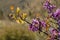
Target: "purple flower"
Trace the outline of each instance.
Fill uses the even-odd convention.
[[[59,7],[56,11],[56,13],[60,13],[60,9]]]
[[[39,29],[39,28],[44,27],[46,27],[46,23],[43,21],[41,21],[37,19],[33,19],[32,24],[28,25],[30,26],[29,29],[33,31],[38,31]],[[41,30],[42,29],[40,29],[40,30]]]
[[[52,15],[52,17],[56,20],[60,20],[60,9],[58,8]]]
[[[38,27],[33,27],[32,30],[33,32],[38,31]]]
[[[38,31],[38,27],[34,26],[35,25],[30,25],[29,29],[34,32],[37,31]]]
[[[32,24],[31,23],[29,29],[34,32],[37,31],[38,31],[39,25],[39,23],[37,19],[33,19]]]
[[[44,4],[44,8],[48,10],[48,13],[52,13],[52,10],[57,6],[53,5],[50,5],[52,4],[48,1],[47,0]]]
[[[43,21],[41,21],[42,27],[46,27],[46,23]]]
[[[57,17],[57,15],[60,15],[60,9],[58,8],[54,14],[55,17]]]
[[[39,24],[39,21],[37,19],[33,19],[32,24]]]

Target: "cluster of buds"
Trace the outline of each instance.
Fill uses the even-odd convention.
[[[14,6],[12,6],[14,5],[10,6],[11,13],[7,16],[9,16],[9,19],[13,20],[12,19],[16,21],[17,23],[21,23],[22,24],[26,22],[22,20],[26,19],[27,15],[27,13],[21,13],[23,14],[20,13],[21,11],[20,7],[17,6],[16,9],[16,11],[14,11]],[[14,13],[15,12],[17,13]],[[21,18],[22,18],[22,19],[21,20]]]

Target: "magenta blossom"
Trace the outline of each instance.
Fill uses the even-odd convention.
[[[46,1],[44,4],[44,8],[48,10],[48,13],[52,13],[52,11],[56,6],[51,4],[49,1]]]

